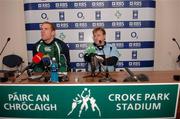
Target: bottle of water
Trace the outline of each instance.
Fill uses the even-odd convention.
[[[51,71],[51,79],[50,77],[51,82],[57,82],[55,83],[59,82],[58,75],[58,65],[56,61],[55,57],[52,58]]]

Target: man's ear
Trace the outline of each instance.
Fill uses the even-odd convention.
[[[94,36],[92,36],[93,41],[94,40]]]
[[[92,36],[93,42],[95,42],[95,40],[94,36]]]
[[[104,35],[104,41],[106,41],[106,35]]]
[[[52,31],[52,34],[55,38],[56,32],[55,31]]]

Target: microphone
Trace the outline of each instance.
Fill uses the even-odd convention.
[[[7,39],[7,43],[8,42],[11,40],[10,37]]]
[[[180,81],[180,75],[173,75],[173,79],[177,81]],[[171,39],[177,44],[179,50],[180,50],[180,46],[178,42],[177,42],[175,38]],[[180,60],[180,54],[177,58],[177,61],[175,62],[179,62]]]
[[[93,44],[91,43],[87,45],[89,46],[86,48],[84,58],[86,62],[90,63],[91,69],[91,76],[95,76],[95,72],[96,68],[95,63],[95,59],[94,58],[96,54],[96,50]]]
[[[179,50],[180,50],[180,46],[178,42],[177,42],[175,38],[171,39],[177,44]]]
[[[129,68],[125,67],[126,73],[127,71],[130,76],[124,79],[124,82],[134,82],[138,81],[138,77],[135,75],[134,74]]]
[[[51,59],[50,59],[49,55],[45,55],[42,57],[42,61],[44,66],[46,70],[48,70],[48,66],[49,67],[51,63]]]
[[[100,39],[99,42],[100,46],[102,43],[102,41]]]
[[[93,46],[95,45],[91,46],[90,50],[91,48],[91,54],[90,52],[91,61],[90,59],[91,63],[90,61],[91,70],[91,74],[94,78],[95,76],[95,71],[98,64],[99,60],[100,57],[96,55],[95,51],[96,53],[96,48]],[[100,40],[99,43],[100,44],[103,42]]]
[[[177,45],[179,50],[180,50],[180,46],[178,42],[177,42],[175,38],[173,38],[172,41],[174,41]],[[180,54],[177,58],[177,61],[175,62],[179,62],[180,60]]]
[[[0,57],[6,47],[9,41],[11,40],[10,37],[8,37],[6,42],[3,48],[0,53]]]
[[[41,59],[42,61],[43,53],[39,52],[38,53],[34,55],[32,59],[33,63],[31,64],[35,63],[36,64],[40,63]]]
[[[33,56],[32,61],[32,63],[31,63],[22,70],[16,77],[17,78],[22,75],[25,71],[33,67],[34,67],[35,64],[39,64],[41,62],[43,55],[43,53],[39,52],[37,54]]]
[[[91,54],[95,54],[96,53],[96,49],[93,44],[88,44],[88,46],[85,52],[86,53],[89,55]]]
[[[99,40],[99,46],[97,46],[100,50],[104,50],[103,49],[104,45],[103,47],[102,42],[103,41]]]
[[[126,82],[137,82],[138,80],[141,81],[148,81],[149,80],[148,76],[147,76],[144,74],[135,75],[129,68],[125,67],[126,72],[127,71],[130,76],[124,79],[123,81]]]
[[[97,64],[96,62],[95,55],[93,56],[91,56],[91,60],[90,64],[91,68],[91,74],[94,78],[95,75],[95,72]]]

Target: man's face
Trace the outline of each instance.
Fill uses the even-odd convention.
[[[93,39],[95,43],[95,44],[99,46],[104,45],[105,37],[105,36],[101,30],[96,31],[93,35]]]
[[[47,41],[52,39],[52,37],[53,39],[55,35],[55,31],[52,30],[50,25],[48,24],[42,24],[41,29],[41,39],[42,37],[43,41]]]

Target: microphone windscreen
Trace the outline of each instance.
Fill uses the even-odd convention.
[[[42,61],[43,53],[39,52],[35,55],[34,55],[32,59],[33,63],[37,64],[40,63],[41,59]]]
[[[143,74],[139,74],[138,76],[138,80],[143,81],[149,81],[149,79],[147,75]]]
[[[99,44],[103,43],[101,42],[103,41],[99,40]]]
[[[49,56],[50,55],[44,55],[42,59],[42,61],[45,66],[49,66],[51,64],[51,60]]]
[[[171,40],[176,41],[176,39],[174,38]]]
[[[177,61],[175,62],[179,62],[180,60],[180,54],[177,58]]]
[[[6,40],[9,42],[10,41],[10,37]]]
[[[88,54],[96,53],[96,49],[93,44],[88,44],[88,46],[85,52]]]

